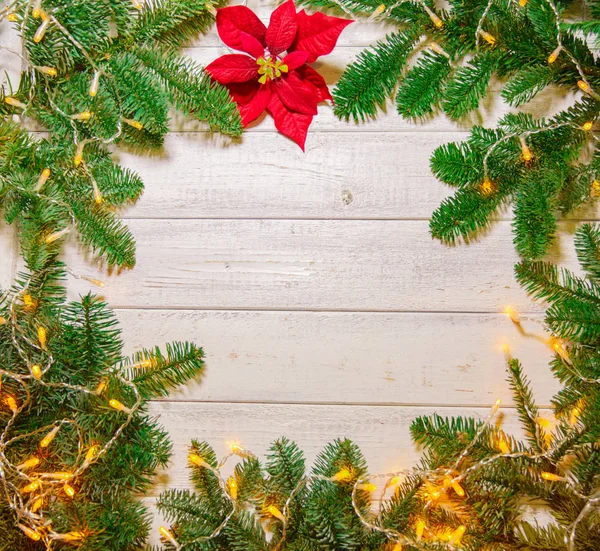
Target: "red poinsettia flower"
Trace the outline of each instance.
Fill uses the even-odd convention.
[[[246,53],[224,55],[206,67],[207,72],[218,82],[227,86],[241,113],[244,126],[248,125],[266,110],[271,114],[279,131],[292,139],[303,149],[309,125],[317,111],[317,103],[332,98],[323,77],[307,64],[332,51],[341,32],[351,21],[318,13],[309,16],[304,10],[297,13],[293,1],[289,0],[273,11],[268,29],[251,10],[244,6],[235,6],[218,9],[216,18],[218,33],[223,42],[231,48]]]

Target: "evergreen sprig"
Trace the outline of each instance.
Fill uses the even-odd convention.
[[[584,125],[595,121],[600,114],[600,63],[591,50],[591,43],[600,44],[600,12],[594,2],[589,13],[570,21],[567,14],[573,12],[574,1],[532,0],[525,2],[499,2],[484,0],[450,0],[441,11],[431,2],[402,1],[386,7],[378,2],[349,0],[302,0],[306,6],[329,9],[362,18],[374,18],[398,29],[382,41],[364,50],[346,69],[333,92],[335,113],[340,119],[360,121],[376,117],[380,109],[385,109],[388,98],[395,98],[397,111],[404,118],[415,121],[442,113],[454,120],[463,119],[480,107],[482,100],[493,93],[491,83],[498,80],[504,85],[499,94],[504,101],[517,108],[530,101],[540,92],[550,86],[558,86],[567,91],[585,89],[584,97],[548,120],[513,114],[504,117],[493,130],[474,126],[467,141],[438,147],[430,162],[434,172],[444,183],[459,188],[433,213],[430,226],[432,235],[447,243],[472,240],[512,203],[514,240],[518,252],[524,259],[538,259],[546,253],[555,235],[558,216],[567,214],[600,195],[599,158],[594,130]],[[530,150],[524,155],[521,138]]]
[[[85,246],[109,266],[132,267],[135,262],[135,245],[131,233],[116,216],[114,210],[137,200],[143,190],[143,183],[135,173],[119,166],[106,148],[112,143],[144,150],[160,147],[169,128],[169,109],[174,108],[206,124],[210,129],[234,136],[241,135],[241,122],[238,111],[225,88],[213,82],[200,66],[180,53],[181,47],[213,24],[215,9],[224,1],[182,0],[155,0],[146,2],[139,11],[130,0],[44,0],[32,10],[32,2],[22,0],[11,3],[10,14],[5,10],[1,19],[8,17],[23,40],[25,67],[16,86],[10,83],[0,91],[0,207],[8,224],[18,224],[22,254],[32,269],[41,266],[61,248],[64,238],[53,239],[55,233],[67,228],[75,229]],[[28,132],[33,124],[47,132],[43,135]],[[40,25],[48,25],[42,37],[35,37]]]
[[[171,454],[171,443],[167,433],[147,411],[147,400],[159,396],[197,377],[203,369],[203,351],[189,343],[168,344],[164,353],[158,348],[138,353],[130,359],[123,356],[121,334],[115,316],[98,297],[87,295],[75,302],[65,303],[64,266],[50,258],[42,270],[20,275],[10,291],[0,295],[0,468],[0,550],[5,551],[39,551],[43,549],[71,549],[75,545],[89,551],[134,551],[144,546],[150,527],[150,514],[137,497],[149,489],[158,468],[166,466]],[[73,498],[67,497],[59,485],[54,492],[43,473],[73,473],[67,483],[76,490]],[[49,445],[41,446],[42,438],[55,426],[61,427]],[[38,458],[39,466],[28,469],[15,467],[32,458]],[[116,410],[109,400],[117,400],[131,409],[130,413]],[[24,487],[37,480],[43,481],[38,490],[27,494]],[[89,456],[92,464],[82,469],[83,459],[94,446],[98,451]],[[41,506],[33,513],[32,508],[36,499],[42,499]],[[34,363],[44,369],[38,377],[34,373]],[[76,535],[72,542],[57,536]],[[18,410],[12,411],[11,399]],[[142,357],[149,363],[139,364]]]

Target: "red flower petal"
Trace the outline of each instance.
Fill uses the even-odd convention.
[[[233,83],[226,85],[234,101],[239,105],[244,105],[250,102],[261,86],[257,79],[241,83]]]
[[[266,43],[272,55],[276,55],[288,49],[294,41],[298,28],[298,24],[296,20],[296,12],[293,0],[289,0],[280,6],[272,13],[267,31],[265,37]]]
[[[243,54],[229,54],[218,58],[206,67],[206,71],[217,81],[222,84],[245,82],[252,79],[258,75],[258,66],[255,59]]]
[[[267,109],[272,116],[276,127],[280,132],[289,137],[299,145],[303,151],[308,129],[312,121],[313,116],[289,111],[281,101],[276,93],[272,93]]]
[[[298,75],[305,83],[307,82],[313,85],[316,90],[315,94],[318,102],[329,100],[333,100],[327,85],[323,77],[314,69],[308,65],[304,65],[297,70]]]
[[[231,48],[249,53],[257,58],[264,54],[266,27],[254,13],[248,8],[244,6],[233,6],[217,10],[217,16],[216,18],[218,33],[223,42]]]
[[[296,15],[298,26],[298,30],[296,39],[293,48],[295,50],[300,50],[309,52],[310,56],[308,62],[312,63],[320,56],[328,54],[333,50],[341,33],[346,26],[353,21],[329,16],[319,12],[309,15],[303,10]]]
[[[258,91],[253,96],[248,103],[242,105],[238,105],[238,108],[242,117],[243,126],[246,126],[260,116],[265,110],[271,98],[272,93],[270,84],[268,83],[265,85],[259,85]]]
[[[287,65],[290,72],[296,69],[307,62],[309,56],[308,52],[299,51],[295,51],[290,53],[283,58],[283,64]]]
[[[317,99],[314,93],[314,88],[301,80],[296,73],[292,72],[286,77],[278,79],[274,82],[275,89],[281,100],[288,109],[292,111],[309,115],[313,115],[317,114]]]

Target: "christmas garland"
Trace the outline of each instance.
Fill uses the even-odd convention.
[[[304,455],[297,445],[284,438],[274,442],[264,464],[251,452],[235,442],[229,455],[219,461],[208,443],[194,441],[188,456],[195,491],[171,490],[162,495],[157,506],[173,526],[161,528],[165,549],[246,551],[387,550],[451,551],[466,550],[590,550],[600,548],[600,446],[600,229],[586,224],[576,234],[576,246],[585,279],[542,262],[524,262],[516,267],[517,278],[536,298],[550,301],[545,321],[553,334],[544,340],[556,353],[550,369],[565,387],[552,398],[552,417],[539,410],[521,365],[506,346],[508,377],[525,437],[523,441],[502,431],[498,400],[487,419],[431,416],[415,418],[410,429],[414,442],[425,450],[420,464],[411,470],[371,475],[360,449],[350,440],[338,440],[328,445],[307,474]],[[510,309],[507,313],[522,334],[530,332],[527,322]],[[230,477],[225,479],[222,469],[231,456],[241,458]],[[527,514],[527,505],[537,505],[537,513],[550,515],[550,523]]]
[[[514,108],[524,105],[549,86],[559,86],[565,91],[582,92],[568,107],[549,119],[537,119],[524,112],[511,113],[502,118],[495,128],[473,127],[467,141],[440,146],[432,155],[431,164],[434,175],[457,190],[433,214],[430,224],[431,234],[446,243],[472,239],[512,202],[514,241],[519,254],[528,259],[540,258],[546,253],[557,229],[557,214],[568,214],[600,194],[599,158],[594,123],[600,113],[600,63],[587,44],[600,44],[600,3],[596,0],[588,1],[590,16],[572,21],[564,17],[575,2],[548,0],[450,0],[447,9],[437,10],[431,0],[399,1],[386,5],[377,0],[301,0],[304,5],[320,8],[329,8],[348,15],[384,22],[399,29],[359,55],[344,72],[333,93],[335,114],[342,119],[360,121],[377,116],[390,97],[394,97],[398,113],[408,120],[419,120],[442,112],[452,119],[461,119],[478,108],[481,100],[488,95],[491,79],[495,77],[505,82],[500,96]]]

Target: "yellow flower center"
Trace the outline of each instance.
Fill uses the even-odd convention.
[[[283,64],[282,60],[275,58],[270,58],[260,57],[256,62],[259,67],[258,72],[261,76],[258,81],[262,84],[274,79],[281,77],[282,73],[287,73],[289,70],[287,65]]]

